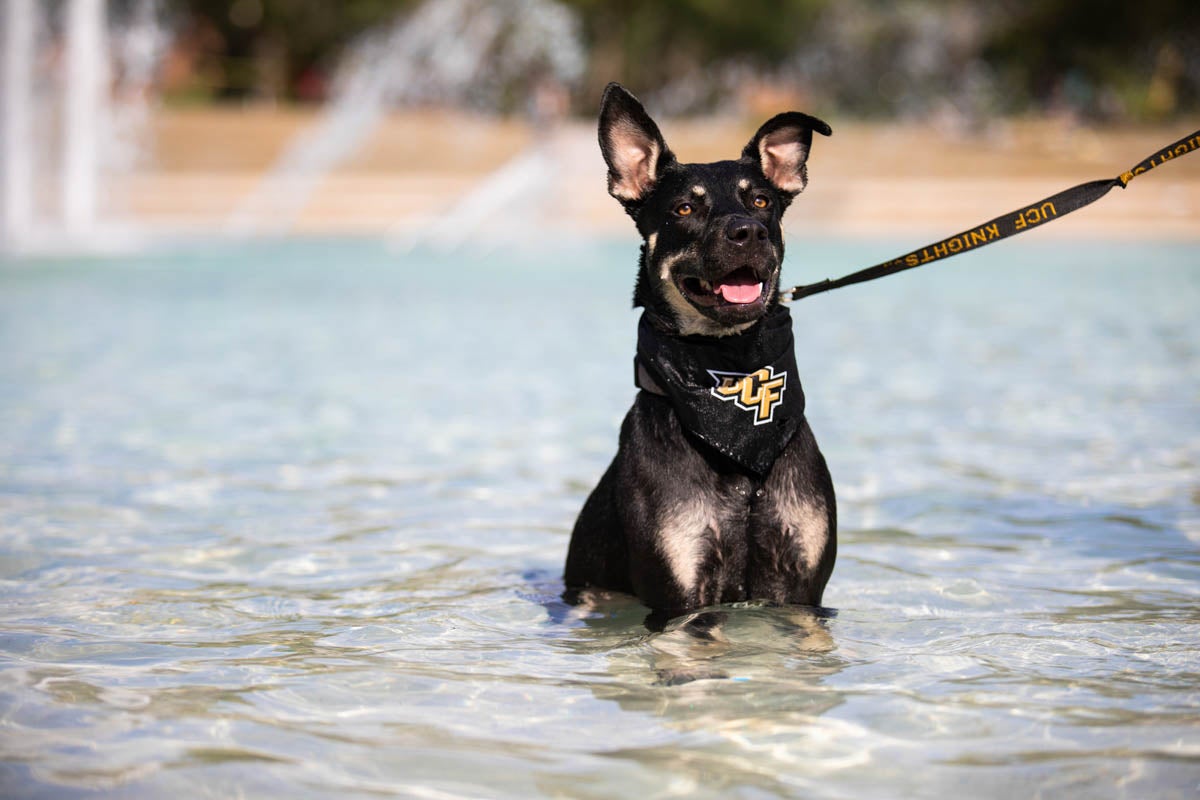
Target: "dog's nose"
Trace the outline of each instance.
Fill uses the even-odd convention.
[[[756,220],[745,217],[735,217],[728,222],[725,230],[726,238],[731,242],[737,245],[746,245],[756,241],[766,240],[768,236],[767,228]]]

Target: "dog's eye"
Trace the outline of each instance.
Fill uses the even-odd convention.
[[[677,215],[685,217],[691,215],[695,210],[693,205],[685,202],[680,204],[675,208],[675,212]]]
[[[757,194],[752,200],[752,205],[758,209],[765,209],[770,205],[770,201],[768,197],[762,194]]]

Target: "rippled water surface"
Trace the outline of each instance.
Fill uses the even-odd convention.
[[[813,426],[838,485],[841,549],[824,610],[733,608],[714,641],[643,628],[644,609],[625,599],[585,613],[560,604],[560,568],[575,513],[614,451],[618,422],[630,402],[635,315],[628,307],[637,250],[624,243],[550,253],[400,254],[369,242],[290,242],[184,248],[130,258],[10,261],[0,266],[0,789],[3,797],[741,797],[1196,797],[1200,787],[1200,258],[1197,247],[1044,243],[1033,239],[802,302],[795,309],[799,361]],[[892,256],[912,243],[793,243],[784,278],[813,279]]]

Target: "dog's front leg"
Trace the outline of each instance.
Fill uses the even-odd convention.
[[[712,467],[686,437],[672,411],[662,399],[642,393],[637,400],[624,429],[617,462],[620,511],[629,549],[630,577],[634,593],[660,617],[670,617],[720,602],[731,565],[722,543],[722,532],[730,526],[727,491]]]
[[[719,581],[714,579],[721,572],[719,543],[720,539],[720,524],[714,509],[701,492],[691,497],[671,497],[646,516],[653,521],[639,530],[632,560],[634,592],[656,612],[669,618],[719,601],[713,592]],[[677,487],[662,487],[657,496],[680,494]]]

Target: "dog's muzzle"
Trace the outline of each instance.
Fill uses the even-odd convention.
[[[776,255],[766,227],[760,221],[744,216],[730,216],[720,223],[709,237],[704,249],[704,258],[700,266],[700,274],[681,276],[679,286],[690,302],[699,307],[709,309],[744,309],[761,308],[765,301],[768,283],[771,279],[776,265]]]

